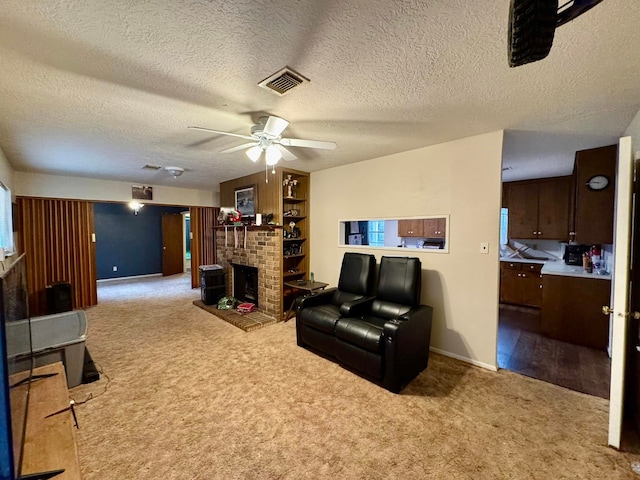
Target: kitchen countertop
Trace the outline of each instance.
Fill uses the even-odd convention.
[[[604,274],[592,273],[588,273],[580,266],[567,265],[562,261],[554,261],[552,262],[546,262],[541,270],[541,274],[568,276],[584,278],[590,278],[604,280],[611,280],[611,273]]]
[[[517,258],[507,258],[503,257],[500,259],[502,262],[517,263],[544,264],[541,270],[541,274],[555,275],[597,279],[602,280],[611,280],[611,274],[588,273],[580,266],[567,265],[561,260],[554,261],[550,260],[546,261],[542,260],[525,259]]]
[[[547,260],[529,259],[525,259],[517,257],[515,258],[505,257],[501,257],[500,261],[502,262],[517,263],[523,263],[540,264],[544,264],[549,261]]]

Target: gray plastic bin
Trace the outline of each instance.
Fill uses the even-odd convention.
[[[64,364],[68,387],[71,388],[81,384],[84,361],[85,343],[87,332],[87,320],[84,310],[74,310],[72,311],[31,318],[32,346],[36,367],[50,364],[60,361]],[[23,339],[24,343],[9,345],[7,353],[9,357],[18,357],[11,374],[30,369],[28,337],[28,326],[27,319],[6,323],[7,330],[18,330],[10,333],[11,337],[17,339]]]

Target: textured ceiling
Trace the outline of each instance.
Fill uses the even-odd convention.
[[[16,170],[60,174],[217,190],[219,182],[260,170],[241,152],[221,154],[217,151],[243,143],[241,139],[185,129],[190,124],[247,135],[261,112],[280,116],[292,122],[284,136],[337,142],[337,151],[291,148],[300,159],[289,163],[292,168],[313,171],[500,129],[510,130],[505,143],[505,165],[512,165],[511,179],[524,178],[521,167],[544,158],[551,146],[554,155],[532,170],[555,167],[573,157],[572,150],[606,144],[622,133],[640,107],[640,3],[636,0],[606,0],[591,11],[557,30],[551,55],[543,61],[513,69],[507,65],[508,0],[440,0],[298,0],[170,1],[88,0],[46,1],[2,0],[0,10],[0,146]],[[258,82],[287,64],[312,80],[281,98],[257,86]],[[175,181],[162,171],[141,170],[146,163],[181,166],[189,171]]]

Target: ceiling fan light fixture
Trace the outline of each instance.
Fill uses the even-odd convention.
[[[262,152],[262,148],[256,145],[250,148],[246,151],[246,155],[254,162],[257,162]]]
[[[266,164],[270,166],[276,165],[281,158],[282,158],[282,154],[277,146],[272,144],[266,150]]]
[[[184,173],[184,169],[180,167],[174,166],[166,166],[165,169],[173,178],[176,178],[180,176]]]

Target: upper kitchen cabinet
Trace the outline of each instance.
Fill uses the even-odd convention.
[[[423,236],[430,238],[445,238],[446,234],[446,218],[429,218],[427,219],[423,219],[422,222]]]
[[[504,183],[504,192],[505,204],[509,211],[509,238],[530,239],[568,240],[570,229],[572,191],[572,176],[567,176],[533,180]]]
[[[616,168],[617,158],[617,145],[608,146],[576,152],[575,169],[575,241],[580,243],[595,244],[613,244],[613,236]]]
[[[423,237],[423,219],[407,219],[405,220],[398,220],[398,237]]]

